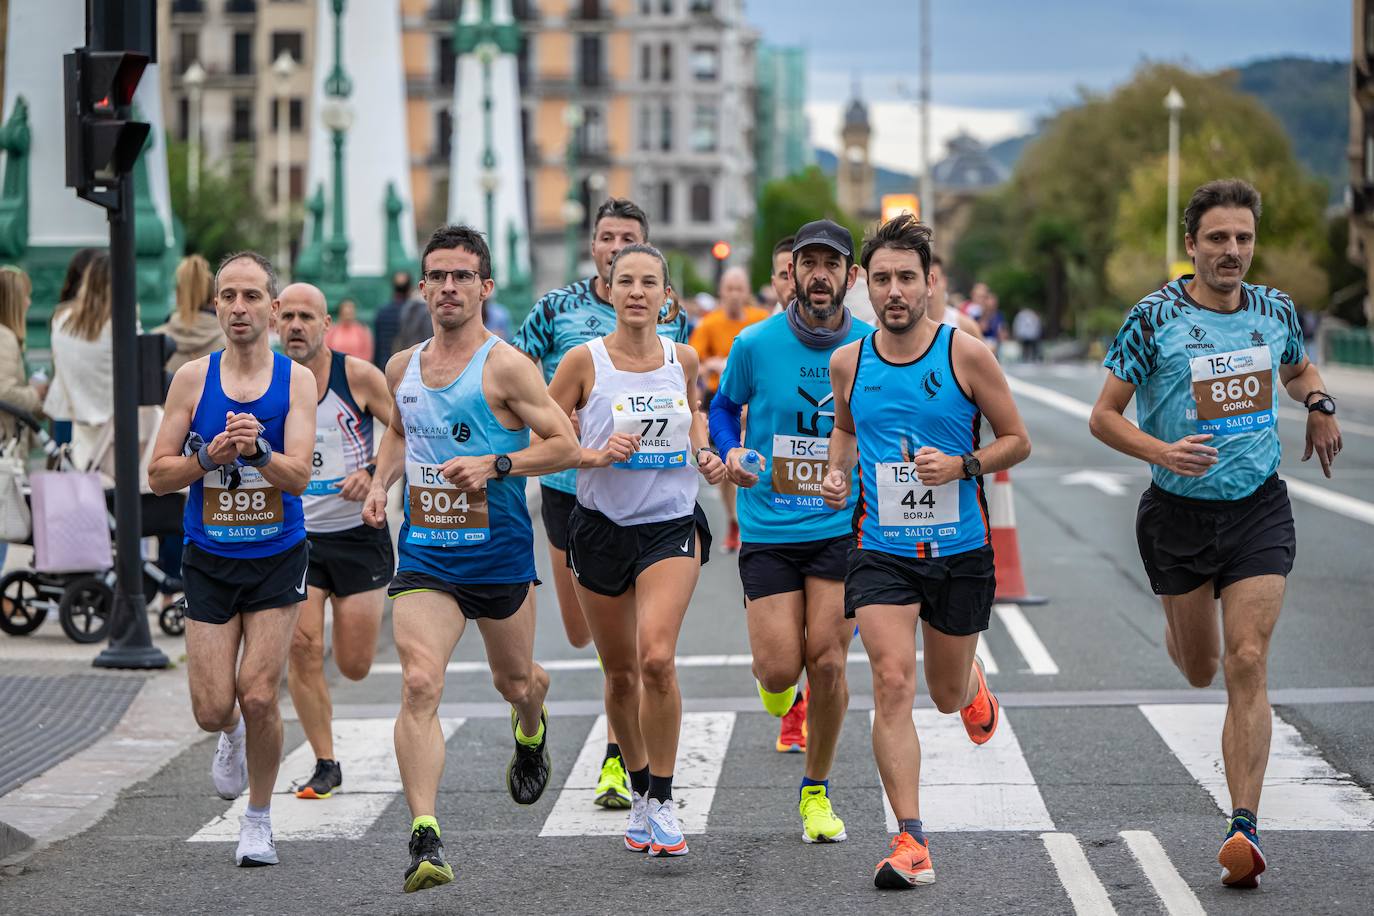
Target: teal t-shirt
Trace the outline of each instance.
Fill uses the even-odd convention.
[[[1301,327],[1291,298],[1270,287],[1242,284],[1241,306],[1235,312],[1219,312],[1197,304],[1184,290],[1193,275],[1185,275],[1142,300],[1130,311],[1103,363],[1115,376],[1135,386],[1139,428],[1166,443],[1197,433],[1213,434],[1208,443],[1219,450],[1218,462],[1201,477],[1184,477],[1152,464],[1154,483],[1170,493],[1198,499],[1236,500],[1252,493],[1278,469],[1282,450],[1277,432],[1277,398],[1282,388],[1279,365],[1300,365],[1306,358]]]
[[[756,486],[738,490],[737,509],[742,541],[760,543],[798,543],[842,536],[851,532],[853,497],[845,511],[827,509],[819,495],[828,457],[828,438],[834,424],[833,394],[828,367],[834,349],[872,333],[874,327],[855,319],[847,336],[830,349],[814,349],[801,343],[790,328],[784,312],[745,328],[735,340],[718,389],[730,401],[748,407],[744,422],[744,445],[764,456],[767,464]],[[852,492],[859,490],[856,476]]]

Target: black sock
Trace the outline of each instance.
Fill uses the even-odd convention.
[[[927,839],[924,833],[921,819],[902,819],[898,821],[899,832],[905,832],[912,836],[915,840],[924,845],[927,844]]]
[[[638,770],[629,771],[628,775],[631,783],[632,791],[642,796],[647,795],[650,789],[651,779],[649,768],[647,764],[642,769]]]
[[[804,701],[805,697],[804,689],[802,685],[798,683],[792,706],[793,709]]]
[[[1255,813],[1248,809],[1239,807],[1234,809],[1232,816],[1232,820],[1238,818],[1242,818],[1248,821],[1257,831],[1258,823],[1258,819]]]
[[[620,750],[618,743],[609,742],[606,747],[605,758],[604,756],[603,761],[613,758],[622,756]]]
[[[649,775],[650,783],[648,797],[661,803],[672,799],[672,775],[665,776]]]

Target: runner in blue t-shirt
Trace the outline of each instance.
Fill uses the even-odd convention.
[[[510,343],[542,366],[545,383],[550,383],[563,357],[574,347],[611,333],[616,327],[615,312],[609,300],[610,268],[616,254],[627,245],[647,243],[649,231],[648,218],[640,207],[626,199],[608,198],[596,212],[590,248],[597,274],[545,294],[527,316]],[[591,635],[579,605],[567,561],[569,519],[576,504],[576,469],[571,469],[540,478],[540,511],[549,545],[550,566],[565,630],[571,644],[579,649],[591,643]],[[594,801],[602,807],[628,809],[632,803],[629,782],[614,735],[610,734]],[[688,339],[685,311],[668,306],[658,326],[658,334],[684,344]]]
[[[1266,683],[1267,654],[1295,554],[1295,529],[1285,485],[1277,476],[1281,450],[1276,428],[1278,387],[1308,408],[1306,460],[1315,452],[1327,477],[1341,443],[1333,399],[1322,390],[1321,376],[1305,355],[1300,325],[1291,298],[1275,289],[1242,282],[1253,258],[1261,205],[1259,192],[1240,179],[1212,181],[1196,189],[1185,211],[1186,247],[1196,270],[1145,298],[1131,310],[1104,362],[1110,373],[1091,415],[1092,433],[1112,448],[1151,464],[1153,482],[1141,498],[1137,519],[1138,546],[1153,591],[1161,597],[1166,618],[1165,643],[1171,658],[1194,687],[1210,686],[1224,652],[1228,735],[1221,746],[1234,809],[1219,857],[1226,886],[1255,887],[1266,866],[1257,835],[1257,811],[1269,749],[1271,716]],[[1132,397],[1137,398],[1138,427],[1123,417]],[[1221,598],[1222,628],[1218,633],[1217,598]]]
[[[797,295],[783,312],[747,328],[737,337],[710,412],[712,439],[725,453],[730,476],[740,486],[738,510],[742,542],[739,558],[756,681],[765,709],[783,719],[776,747],[780,752],[803,751],[808,755],[799,806],[806,843],[844,841],[844,825],[830,807],[828,777],[848,700],[844,670],[852,629],[844,620],[843,583],[848,553],[854,542],[851,511],[826,508],[820,495],[834,415],[828,365],[834,349],[871,333],[873,327],[854,319],[842,302],[857,275],[850,232],[827,219],[804,225],[793,243]],[[762,457],[762,471],[756,476],[740,464],[750,450]],[[810,685],[803,696],[796,685],[804,668]],[[741,412],[747,406],[747,431],[741,446]]]

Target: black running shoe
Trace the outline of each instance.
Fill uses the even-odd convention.
[[[414,830],[409,841],[409,849],[411,856],[411,864],[405,873],[404,892],[409,893],[439,886],[451,882],[454,877],[453,869],[443,859],[443,845],[434,829],[426,825]]]
[[[547,785],[551,771],[551,758],[546,749],[547,737],[547,708],[541,710],[540,719],[543,735],[537,746],[526,746],[516,739],[515,750],[507,769],[507,786],[512,799],[519,805],[532,805],[541,797]],[[518,715],[512,708],[511,717],[513,736],[518,728]]]
[[[342,778],[340,765],[337,761],[318,759],[312,777],[306,782],[297,786],[295,793],[296,797],[304,799],[326,799],[332,795],[333,790],[341,786]]]

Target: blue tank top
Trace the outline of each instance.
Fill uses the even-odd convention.
[[[406,441],[403,519],[399,535],[399,570],[421,572],[452,583],[493,584],[527,583],[535,580],[532,525],[526,505],[524,477],[490,478],[484,490],[460,491],[439,474],[439,468],[451,458],[472,455],[504,455],[529,447],[529,429],[510,430],[502,426],[492,411],[483,392],[482,380],[485,362],[499,338],[492,336],[480,347],[456,379],[440,390],[424,385],[421,374],[421,354],[431,343],[415,348],[395,396]]]
[[[213,554],[229,557],[257,558],[275,555],[293,546],[306,536],[301,498],[270,485],[257,468],[235,465],[213,470],[191,484],[183,519],[184,539]],[[264,428],[261,434],[276,452],[284,451],[284,428],[290,404],[291,360],[282,354],[273,354],[272,378],[266,393],[252,402],[240,402],[225,396],[220,379],[222,351],[211,353],[202,392],[190,428],[207,443],[224,431],[227,412],[251,413]]]
[[[866,336],[861,345],[849,404],[857,435],[860,476],[859,499],[855,510],[857,547],[898,555],[923,558],[946,557],[976,549],[988,543],[987,511],[981,478],[955,481],[932,488],[920,484],[912,460],[916,452],[927,445],[953,456],[971,453],[979,446],[980,411],[960,387],[953,368],[951,351],[954,329],[941,325],[926,352],[911,363],[893,364],[875,350],[875,335]]]

